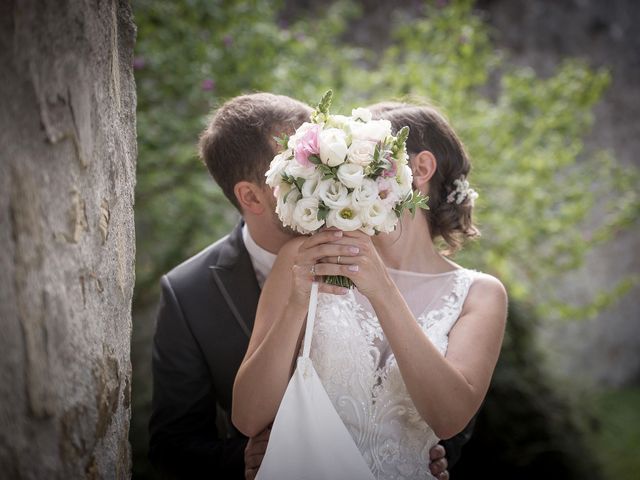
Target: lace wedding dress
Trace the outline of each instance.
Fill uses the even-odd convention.
[[[402,379],[397,363],[371,306],[365,297],[354,290],[343,296],[318,294],[317,313],[310,310],[303,351],[274,423],[267,451],[258,475],[258,480],[303,478],[312,479],[430,479],[429,450],[440,440],[417,412]],[[387,269],[425,333],[444,356],[448,345],[448,334],[458,318],[470,287],[477,273],[465,268],[439,274],[424,274]],[[291,473],[291,462],[300,463],[295,473]],[[312,451],[309,437],[315,438]],[[344,427],[350,435],[344,437]],[[333,409],[327,406],[327,397]],[[353,473],[344,472],[353,467]],[[361,471],[364,463],[367,472]]]

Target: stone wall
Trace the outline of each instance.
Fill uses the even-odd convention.
[[[135,87],[131,68],[135,33],[130,6],[125,0],[89,1],[3,0],[0,9],[0,479],[128,478],[130,474],[130,450],[127,438],[130,415],[130,364],[131,302],[134,280],[134,222],[133,211],[136,155],[135,130]]]

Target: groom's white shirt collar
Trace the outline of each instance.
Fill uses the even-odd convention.
[[[277,256],[260,247],[252,238],[246,223],[245,223],[242,228],[243,241],[248,252],[254,269],[259,286],[262,288],[267,277],[272,268]]]

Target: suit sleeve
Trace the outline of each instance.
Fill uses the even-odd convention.
[[[448,470],[451,470],[460,459],[463,446],[468,442],[472,435],[477,415],[476,414],[471,420],[464,430],[448,440],[441,441],[441,443],[444,447],[446,452],[446,456],[448,463]]]
[[[153,343],[152,367],[153,375],[153,390],[152,413],[149,425],[150,437],[149,457],[154,465],[171,478],[237,478],[244,479],[244,462],[243,457],[246,439],[219,439],[216,424],[216,395],[210,373],[202,352],[191,331],[167,276],[161,279],[162,294]]]

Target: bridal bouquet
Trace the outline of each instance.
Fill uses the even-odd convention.
[[[303,123],[290,138],[286,136],[275,139],[284,150],[274,157],[266,174],[266,183],[273,188],[277,203],[276,212],[283,224],[302,234],[312,233],[325,226],[347,231],[360,230],[370,235],[394,231],[403,210],[409,210],[413,214],[416,208],[427,208],[426,197],[412,189],[412,174],[406,149],[409,128],[405,126],[394,137],[389,120],[373,120],[371,112],[363,108],[352,109],[351,116],[329,114],[332,92],[328,91],[311,115],[310,122]],[[328,277],[325,281],[342,286],[352,286],[345,278]]]

